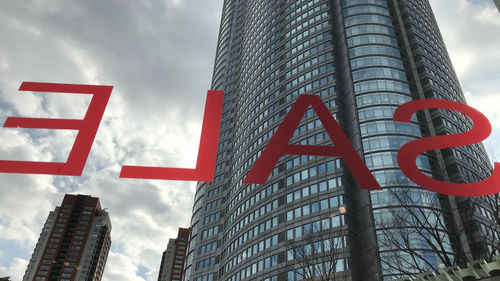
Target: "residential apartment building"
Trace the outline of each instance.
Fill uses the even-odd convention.
[[[189,228],[179,228],[178,235],[176,239],[169,239],[166,251],[163,252],[158,281],[178,281],[182,280],[183,272],[183,267],[185,260],[188,240],[189,236]]]
[[[66,194],[64,198],[62,204],[51,211],[45,223],[22,281],[97,281],[101,280],[111,243],[110,233],[111,229],[111,223],[108,213],[101,206],[98,198],[84,195],[72,195]]]

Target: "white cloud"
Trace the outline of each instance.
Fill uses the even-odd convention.
[[[15,258],[8,268],[2,267],[0,267],[0,272],[6,272],[6,275],[11,277],[11,281],[22,281],[22,277],[24,274],[26,270],[28,263],[28,261],[24,259],[19,258]],[[5,276],[0,276],[0,277],[4,277]]]
[[[116,253],[111,252],[108,256],[107,262],[103,278],[103,281],[127,280],[134,281],[146,281],[142,278],[137,276],[136,273],[138,269],[137,265],[132,262],[129,257],[122,254]]]
[[[500,55],[498,48],[500,44],[500,17],[496,8],[486,1],[475,2],[464,0],[453,1],[451,6],[449,0],[435,0],[431,2],[433,8],[446,45],[469,104],[484,113],[493,125],[493,132],[490,138],[484,143],[489,154],[500,160],[500,151],[496,148],[500,138],[500,117],[497,106],[500,102]]]
[[[196,1],[101,1],[95,0],[83,1],[37,0],[25,1],[5,0],[0,11],[0,32],[3,36],[0,51],[0,123],[10,116],[64,118],[81,118],[88,107],[89,95],[35,94],[17,91],[22,81],[104,84],[115,86],[91,151],[82,177],[68,177],[0,174],[2,196],[0,200],[0,236],[4,242],[22,246],[23,252],[7,252],[0,260],[0,267],[9,268],[20,260],[29,260],[48,212],[61,202],[64,193],[82,193],[100,197],[103,208],[108,208],[113,226],[112,235],[113,242],[106,269],[105,280],[144,280],[136,274],[146,275],[149,280],[155,280],[162,254],[168,240],[176,235],[178,226],[188,226],[194,193],[194,183],[118,179],[122,164],[185,167],[194,167],[199,140],[206,91],[209,87],[222,4],[208,0]],[[73,143],[75,132],[51,130],[0,129],[0,159],[51,161],[64,161]],[[15,275],[20,279],[26,268],[23,264],[24,269]]]

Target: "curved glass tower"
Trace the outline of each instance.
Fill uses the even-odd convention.
[[[471,127],[470,120],[451,111],[432,110],[416,114],[410,124],[391,121],[394,111],[399,105],[415,99],[438,98],[465,102],[437,27],[428,0],[225,0],[213,76],[212,89],[225,91],[225,96],[214,183],[198,183],[191,223],[190,242],[186,260],[184,280],[196,281],[283,280],[388,280],[401,274],[416,273],[422,268],[433,269],[441,266],[443,259],[454,265],[458,252],[472,259],[482,255],[474,252],[471,245],[484,245],[483,252],[489,250],[482,235],[455,235],[459,230],[466,229],[471,219],[466,199],[442,196],[423,190],[407,179],[398,167],[396,156],[401,145],[418,138],[467,130]],[[384,190],[375,192],[361,190],[342,160],[332,157],[286,155],[281,157],[265,185],[243,184],[243,180],[300,94],[318,95],[322,99]],[[430,152],[419,157],[417,162],[422,171],[439,179],[457,182],[477,181],[488,176],[491,168],[482,145]],[[290,143],[301,145],[333,145],[311,107],[305,114]],[[425,217],[430,229],[417,236],[410,236],[421,228],[415,220]],[[408,234],[410,252],[395,242],[403,235]],[[408,264],[394,266],[394,258],[408,260]],[[436,236],[440,237],[438,249],[433,245]],[[404,222],[399,216],[410,218]]]

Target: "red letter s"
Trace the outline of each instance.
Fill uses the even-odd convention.
[[[471,183],[453,183],[440,181],[429,177],[423,174],[418,168],[416,164],[416,160],[419,155],[424,152],[434,150],[468,145],[479,142],[487,138],[491,132],[491,125],[485,116],[480,112],[475,109],[463,104],[457,102],[442,100],[429,99],[427,100],[417,100],[406,103],[400,106],[394,113],[394,121],[405,122],[410,122],[411,116],[416,112],[423,109],[440,108],[462,112],[472,119],[474,125],[472,129],[466,132],[457,134],[424,138],[412,141],[403,146],[398,153],[398,161],[400,168],[410,180],[428,190],[442,194],[458,196],[484,196],[494,194],[500,192],[500,163],[494,163],[494,170],[492,174],[489,178],[479,182]]]

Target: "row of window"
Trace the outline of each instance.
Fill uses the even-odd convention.
[[[372,172],[373,175],[377,181],[382,187],[389,186],[417,186],[416,184],[409,180],[406,176],[402,171],[398,169],[393,169],[395,170],[385,170]],[[428,173],[424,172],[422,173],[426,174]]]
[[[392,26],[392,21],[389,17],[380,15],[356,15],[358,16],[353,16],[345,19],[344,22],[345,26],[348,27],[355,25],[362,24],[381,24],[385,25]]]
[[[435,230],[446,230],[444,220],[440,211],[433,210],[426,208],[422,208],[422,206],[415,206],[415,208],[412,212],[412,208],[404,207],[397,208],[397,207],[377,209],[373,210],[374,221],[377,228],[389,228],[396,227],[395,231],[401,231],[401,228],[405,227],[422,228],[431,228]]]
[[[293,137],[296,137],[300,135],[305,134],[309,131],[313,130],[316,128],[321,128],[323,127],[321,122],[319,119],[315,119],[303,125],[297,127],[295,131],[294,132]],[[310,108],[310,111],[313,112],[312,108]],[[305,117],[307,118],[307,114]]]
[[[335,93],[335,87],[328,87],[330,88],[323,89],[319,91],[313,94],[319,96],[323,99],[333,96]],[[289,101],[296,98],[300,94],[304,94],[305,92],[305,88],[300,88],[300,89],[293,91],[285,97],[285,101]],[[336,106],[336,102],[335,99],[331,99],[333,100],[325,101],[325,105],[331,109]],[[312,108],[311,110],[311,116],[312,114]],[[309,110],[306,112],[309,113]]]
[[[211,214],[207,216],[205,216],[204,220],[204,224],[206,224],[217,221],[220,219],[220,212],[216,212],[216,213]]]
[[[334,196],[329,198],[318,201],[312,202],[312,203],[295,208],[293,210],[287,211],[286,216],[286,221],[291,221],[317,212],[326,210],[331,209],[338,210],[339,206],[343,205],[343,196]]]
[[[236,233],[245,226],[262,216],[278,208],[278,199],[276,199],[258,208],[253,212],[252,212],[246,216],[233,226],[229,232],[228,237],[229,238],[234,234]]]
[[[252,120],[251,117],[258,112],[258,108],[252,105],[256,104],[255,103],[255,100],[250,102],[246,104],[245,103],[240,107],[243,108],[242,116],[246,116],[244,117],[249,119],[246,120]],[[270,92],[272,92],[274,89],[279,87],[280,85],[279,79],[277,79],[272,83],[270,84],[261,91],[261,94],[266,95]],[[257,89],[258,85],[253,85],[252,83],[251,87],[256,87]],[[264,85],[263,81],[260,86],[264,86]],[[246,128],[243,130],[248,130],[251,128]]]
[[[369,55],[384,55],[399,58],[401,57],[399,50],[397,48],[389,46],[375,45],[371,45],[369,46],[361,46],[349,49],[349,57],[352,58]]]
[[[287,30],[291,27],[305,19],[314,15],[318,13],[322,10],[324,10],[328,7],[326,3],[322,3],[324,4],[315,7],[306,12],[302,13],[299,13],[297,17],[294,18],[289,22],[285,25],[285,29]],[[287,20],[289,19],[291,15],[296,13],[298,11],[293,11],[292,13],[286,16]]]
[[[336,215],[334,216],[330,216],[326,218],[316,221],[291,228],[286,230],[286,236],[287,240],[292,240],[296,238],[301,238],[301,237],[310,235],[311,233],[315,233],[324,230],[330,230],[328,229],[339,227],[345,224],[344,215]]]
[[[415,125],[415,124],[395,122],[391,121],[377,121],[365,123],[360,125],[360,129],[363,136],[367,136],[377,134],[385,134],[389,133],[410,135],[420,137],[421,135],[419,126]]]
[[[386,80],[376,80],[374,81],[369,81],[357,83],[354,85],[354,89],[357,95],[358,94],[366,92],[387,91],[395,91],[410,94],[410,92],[408,84],[396,81]]]
[[[341,2],[343,8],[358,5],[363,5],[368,4],[379,5],[385,7],[387,7],[387,1],[385,0],[342,0],[342,4]]]
[[[387,45],[398,46],[397,41],[395,38],[384,35],[358,35],[360,36],[353,37],[347,40],[347,43],[348,47],[353,47],[361,45],[372,44],[383,44]]]
[[[229,218],[229,222],[233,221],[236,217],[243,213],[246,210],[256,204],[261,200],[265,198],[278,191],[278,183],[274,183],[274,184],[267,187],[254,195],[248,199],[241,205],[235,210],[233,210],[231,215]],[[237,197],[232,200],[233,203],[235,200]],[[243,192],[238,193],[242,195]]]
[[[312,277],[316,276],[317,277],[325,275],[330,275],[348,270],[347,265],[347,260],[343,259],[335,259],[337,260],[319,263],[311,265],[310,264],[310,268],[306,269],[302,267],[296,269],[291,271],[288,271],[287,276],[287,281],[297,281],[307,279],[309,278],[303,278],[312,272]],[[304,273],[304,270],[308,270],[309,273]],[[320,280],[322,279],[317,278]]]
[[[244,188],[232,199],[228,205],[229,205],[229,208],[233,208],[239,201],[245,197],[245,195],[249,193],[259,187],[258,185],[254,184],[249,184]],[[264,191],[264,194],[260,194],[259,196],[259,200],[265,197],[267,192],[269,192],[266,190],[274,184],[274,183],[264,189],[259,192],[259,193],[263,193],[261,192]],[[254,197],[258,195],[256,193],[256,195]],[[257,198],[253,199],[256,200],[256,199]]]
[[[218,199],[213,201],[206,204],[205,209],[207,211],[209,211],[217,207],[217,206],[221,205],[222,201],[222,199],[220,198]]]
[[[213,281],[213,273],[209,273],[211,274],[207,274],[200,277],[195,278],[194,281]]]
[[[220,187],[217,187],[211,190],[209,190],[209,192],[207,194],[207,198],[210,198],[218,194],[219,192]]]
[[[406,205],[410,205],[431,207],[438,208],[440,207],[439,200],[436,193],[421,189],[407,188],[393,188],[377,191],[370,191],[371,201],[374,208],[381,207],[394,206],[401,205],[401,201]]]
[[[266,117],[270,114],[279,109],[280,104],[279,100],[267,108],[258,115],[257,116],[253,115],[245,118],[251,123],[245,124],[248,128],[255,128],[255,125],[260,122]],[[279,114],[277,113],[264,122],[260,127],[251,132],[251,136],[252,138],[262,131],[263,129],[277,121],[279,118]],[[246,147],[249,141],[250,140],[246,139],[238,148]],[[257,114],[261,108],[260,104],[259,106],[254,109]],[[241,133],[246,134],[248,129],[246,129]],[[262,127],[262,129],[259,128]]]
[[[253,156],[255,159],[247,159],[246,163],[240,165],[241,161],[250,154],[253,150],[266,141],[272,137],[276,131],[278,127],[277,126],[273,128],[265,133],[251,144],[250,145],[246,144],[251,140],[254,139],[254,136],[260,133],[266,129],[266,128],[279,120],[279,112],[271,118],[262,124],[254,131],[250,135],[246,135],[246,140],[241,143],[237,149],[237,153],[241,152],[241,154],[238,158],[235,166],[240,166],[240,170],[244,166],[248,166],[255,161],[257,156],[254,154]],[[240,150],[245,149],[242,153]],[[238,175],[242,171],[238,171]]]
[[[377,25],[363,25],[361,26],[357,26],[351,27],[346,29],[346,36],[348,37],[363,34],[375,33],[388,35],[395,36],[395,33],[393,29],[389,27],[385,26]]]
[[[337,187],[342,185],[342,177],[338,177],[327,180],[319,182],[319,183],[304,187],[289,193],[286,196],[286,204],[291,203],[299,200],[304,199],[319,192],[325,191],[329,189],[333,189]]]
[[[210,258],[203,260],[202,260],[197,263],[197,270],[207,268],[213,266],[215,263],[215,257],[210,257]]]
[[[293,142],[293,144],[298,145],[313,145],[321,143],[326,140],[330,140],[330,137],[328,133],[327,132],[323,132],[315,135],[310,136],[306,138],[299,140]],[[333,113],[332,116],[333,116],[336,121],[337,119],[337,113]],[[312,159],[316,159],[314,158],[310,158],[310,160]]]
[[[278,265],[278,255],[272,255],[272,256],[258,261],[250,265],[228,278],[227,281],[239,281],[249,277],[257,273],[260,273],[265,270],[269,269],[274,266]]]
[[[403,136],[378,136],[374,137],[363,139],[363,151],[366,153],[385,150],[399,150],[402,146],[410,141],[415,140],[415,138]]]
[[[382,104],[390,104],[399,105],[403,104],[412,100],[413,99],[409,96],[393,93],[369,93],[371,94],[359,95],[356,98],[356,103],[358,108],[369,105]]]
[[[312,255],[317,255],[323,253],[327,254],[334,249],[340,249],[346,246],[346,236],[341,236],[339,237],[332,237],[328,239],[325,239],[296,247],[287,251],[287,259],[288,261],[305,259],[303,258]]]
[[[274,236],[262,240],[256,243],[243,251],[230,260],[229,261],[227,265],[226,263],[225,269],[226,267],[226,272],[230,270],[235,266],[246,259],[251,257],[251,256],[263,251],[269,249],[274,246],[278,245],[278,235],[274,235]]]
[[[277,113],[267,120],[262,124],[256,128],[255,124],[265,117],[268,113],[266,113],[267,109],[258,116],[251,115],[244,118],[247,120],[252,120],[250,124],[246,124],[241,131],[237,131],[238,138],[236,139],[236,143],[242,144],[239,146],[237,151],[241,151],[239,150],[244,149],[250,150],[247,147],[248,142],[256,136],[266,129],[266,127],[276,122],[279,118],[279,113]],[[270,109],[269,114],[274,111],[280,106],[275,104],[268,109]],[[258,112],[258,108],[253,111]],[[248,132],[252,129],[251,133]],[[241,136],[245,136],[244,138]]]
[[[333,69],[333,62],[326,64],[307,72],[297,77],[289,82],[285,85],[285,89],[287,90],[298,85],[299,84],[311,78],[324,73],[331,69]]]
[[[314,44],[330,36],[332,34],[329,32],[324,32],[310,38],[310,39],[302,41],[303,42],[299,44],[289,50],[285,55],[287,58],[302,50],[303,49],[310,47],[309,46]],[[321,44],[317,47],[324,46],[324,44]]]
[[[379,152],[365,155],[365,161],[366,165],[369,169],[390,168],[398,168],[399,166],[397,158],[397,152]],[[417,167],[420,169],[430,170],[430,167],[427,156],[419,155],[416,160]]]
[[[394,58],[390,57],[378,56],[371,56],[369,57],[364,57],[353,59],[351,61],[351,66],[353,70],[355,70],[359,68],[368,67],[391,67],[398,68],[402,70],[404,69],[403,62],[399,59]]]
[[[254,237],[256,237],[263,234],[263,232],[275,227],[278,226],[278,216],[276,216],[256,226],[243,234],[237,238],[231,243],[229,245],[227,249],[228,249],[228,254],[230,253]]]
[[[276,91],[271,94],[267,97],[265,96],[269,93],[264,92],[266,91],[262,91],[258,94],[249,95],[246,99],[244,99],[243,105],[238,108],[238,116],[252,116],[257,112],[262,109],[268,104],[273,102],[279,95],[279,91]],[[249,108],[251,108],[254,110],[249,110]],[[250,100],[251,96],[252,97],[254,98]],[[247,87],[246,91],[249,91]],[[256,106],[257,102],[259,104]],[[248,115],[246,114],[250,111]]]
[[[258,75],[256,79],[258,80],[267,75],[277,66],[278,66],[280,62],[280,58],[277,58],[275,61],[265,67]],[[274,77],[279,74],[279,69],[277,69],[267,77],[265,81],[269,81],[269,77]],[[262,61],[261,66],[264,67],[262,66],[269,62],[267,60],[263,62]],[[268,57],[271,58],[271,57],[272,56]],[[237,74],[232,74],[235,75]]]
[[[357,14],[380,14],[388,16],[390,16],[388,9],[376,6],[358,6],[354,7],[348,8],[343,9],[343,15],[346,17],[351,16]]]
[[[212,242],[202,245],[199,250],[199,254],[203,254],[208,252],[216,250],[217,246],[217,242],[215,241],[213,242]]]
[[[213,236],[217,234],[218,234],[219,228],[219,226],[215,226],[215,227],[210,228],[203,231],[202,234],[202,239],[205,239]]]
[[[285,78],[287,79],[291,77],[293,75],[297,74],[297,73],[309,68],[309,67],[313,66],[330,58],[333,56],[332,52],[328,52],[313,58],[293,68],[285,74]]]
[[[295,17],[295,15],[308,14],[310,14],[302,11],[304,11],[316,4],[319,3],[319,0],[314,0],[310,1],[306,0],[298,0],[293,3],[285,8],[285,12],[287,15],[285,18],[286,22],[287,21],[291,18]],[[298,7],[296,7],[302,3],[304,3],[304,4]]]
[[[359,110],[358,113],[359,121],[364,122],[362,121],[367,121],[371,120],[384,118],[388,119],[392,119],[394,114],[394,112],[397,108],[398,107],[390,106],[378,106],[376,107],[371,107]],[[417,121],[415,115],[413,115],[416,119],[412,121]]]
[[[286,62],[285,67],[287,69],[299,62],[310,57],[311,56],[322,51],[326,49],[332,45],[332,41],[327,41],[325,42],[317,45],[317,46],[310,48],[296,56]],[[322,54],[329,57],[319,58],[318,59],[320,62],[322,59],[326,59],[330,57],[331,57],[331,52],[327,52],[329,53]]]
[[[302,29],[307,28],[307,27],[328,17],[328,13],[326,12],[324,12],[320,14],[313,17],[308,20],[303,22],[303,23],[298,25],[290,30],[286,33],[285,34],[285,38],[288,38],[296,33],[301,31]]]
[[[355,82],[361,80],[377,78],[381,78],[394,79],[403,81],[407,81],[407,79],[406,74],[402,71],[394,69],[388,68],[369,68],[367,69],[363,69],[355,71],[352,72],[353,81]]]
[[[286,178],[286,187],[294,185],[292,184],[297,184],[308,179],[310,177],[321,175],[325,173],[334,171],[341,168],[340,163],[340,158],[335,160],[329,161],[326,163],[322,163],[304,170],[295,173],[291,175]]]
[[[328,85],[327,84],[327,83],[336,81],[333,74],[329,74],[327,77],[323,77],[310,83],[306,84],[303,86],[297,89],[296,88],[297,93],[308,93],[312,92],[313,89],[316,89],[322,86]]]

